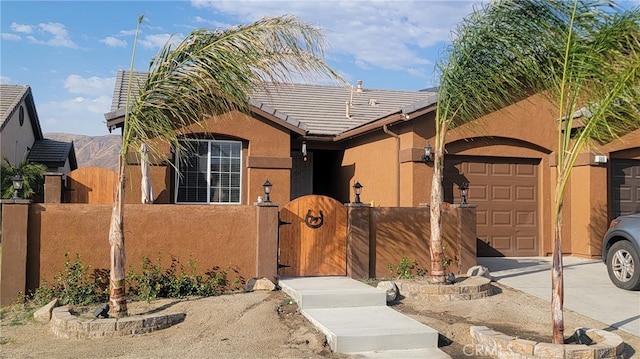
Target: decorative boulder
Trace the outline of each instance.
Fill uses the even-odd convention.
[[[391,302],[395,301],[398,295],[399,290],[395,282],[391,281],[382,281],[377,284],[377,288],[380,289],[385,290],[387,302]]]
[[[56,298],[47,304],[36,311],[33,315],[35,320],[42,323],[46,323],[50,321],[52,312],[53,309],[58,306],[58,299]]]
[[[256,290],[268,291],[272,291],[276,289],[276,285],[267,278],[250,278],[245,286],[245,292],[258,291]]]
[[[476,265],[468,269],[467,274],[468,277],[477,276],[482,276],[488,279],[492,279],[491,278],[490,272],[488,268],[480,265]]]

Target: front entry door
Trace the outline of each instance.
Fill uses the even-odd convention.
[[[346,207],[341,203],[330,197],[315,195],[308,195],[297,198],[285,205],[280,212],[280,220],[283,225],[280,226],[279,257],[280,270],[279,275],[284,277],[291,276],[315,276],[346,275],[346,224],[347,214]]]

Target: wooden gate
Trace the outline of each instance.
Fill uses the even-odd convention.
[[[114,199],[114,190],[117,185],[118,174],[114,171],[99,167],[83,167],[67,173],[67,187],[65,201],[69,203],[109,204],[112,204]]]
[[[296,199],[284,206],[280,212],[279,265],[279,275],[284,277],[291,276],[315,276],[346,275],[346,227],[347,214],[346,207],[341,203],[329,197],[316,195],[307,195]]]

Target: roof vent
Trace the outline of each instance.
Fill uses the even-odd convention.
[[[357,83],[356,92],[360,93],[363,92],[362,82],[364,81],[360,80],[357,80]]]
[[[350,118],[350,103],[351,102],[347,101],[345,103],[345,116],[346,118]]]
[[[370,99],[369,100],[369,105],[373,107],[373,106],[377,106],[378,104],[377,100],[372,98]]]

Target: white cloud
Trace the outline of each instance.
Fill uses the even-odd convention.
[[[64,88],[71,93],[76,94],[99,96],[111,96],[113,92],[115,81],[115,77],[109,77],[105,78],[94,76],[88,78],[84,78],[80,75],[72,74],[67,77],[64,82]]]
[[[119,39],[110,36],[100,40],[100,42],[105,43],[107,46],[112,47],[125,47],[128,43],[124,40]]]
[[[7,84],[11,83],[11,79],[9,77],[5,76],[0,76],[0,83]]]
[[[48,22],[50,23],[42,23],[38,24],[39,34],[44,37],[48,37],[48,39],[43,39],[33,35],[25,37],[33,43],[57,47],[78,48],[77,44],[71,40],[64,24]],[[21,25],[26,27],[27,25]]]
[[[120,30],[118,34],[121,36],[130,36],[135,35],[136,30],[134,29],[132,30]]]
[[[451,40],[450,29],[472,11],[472,6],[480,2],[462,1],[338,1],[297,1],[284,3],[277,1],[231,1],[215,1],[195,0],[190,3],[195,7],[229,14],[246,23],[255,21],[264,16],[278,16],[285,13],[293,15],[324,30],[325,36],[330,46],[327,52],[328,57],[346,55],[351,58],[351,62],[364,69],[375,67],[390,70],[404,71],[408,73],[429,73],[425,69],[433,64],[424,55],[420,56],[420,51]]]
[[[43,132],[57,132],[72,133],[90,135],[104,135],[108,133],[105,123],[104,114],[109,111],[111,103],[111,96],[84,97],[80,96],[62,101],[52,101],[41,104],[38,104],[38,111],[43,127]]]
[[[20,41],[21,39],[22,38],[18,35],[10,33],[6,33],[2,32],[4,33],[0,33],[0,36],[2,40],[11,41]]]
[[[32,26],[23,24],[19,24],[14,22],[14,23],[11,24],[10,27],[13,31],[23,33],[32,33],[33,31]]]
[[[185,36],[181,34],[171,35],[173,34],[155,34],[153,35],[147,35],[143,37],[145,38],[140,39],[140,45],[147,49],[162,48],[169,40],[173,44],[179,43]]]

